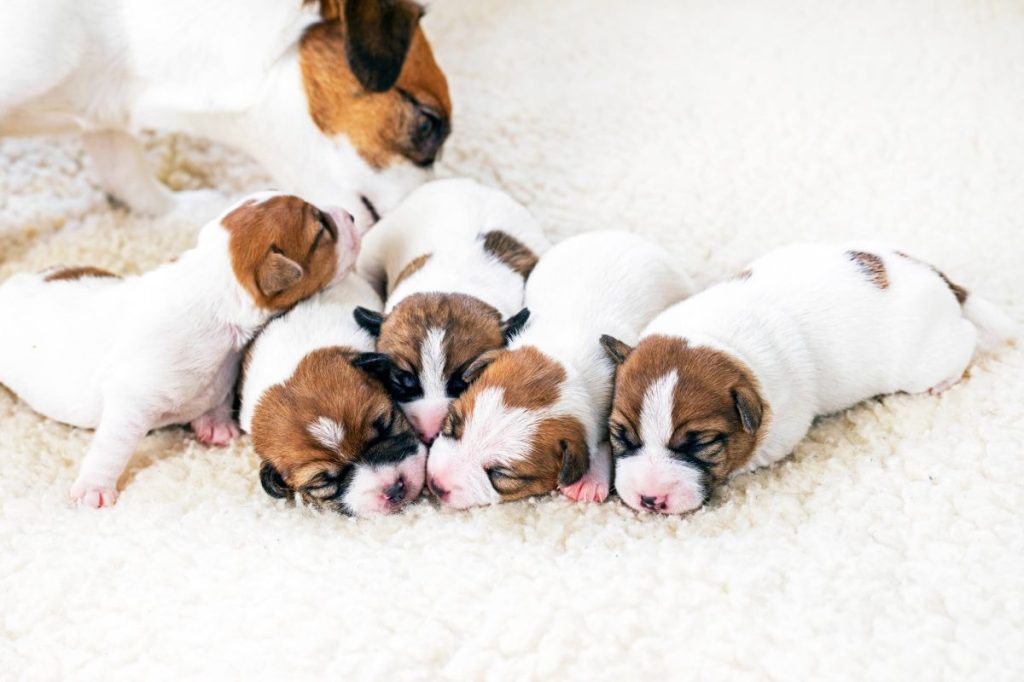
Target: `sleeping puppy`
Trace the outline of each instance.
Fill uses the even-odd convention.
[[[526,301],[532,312],[530,323],[505,351],[498,351],[473,385],[452,404],[442,432],[428,456],[428,486],[443,503],[458,508],[496,503],[549,492],[558,487],[573,500],[603,501],[611,484],[611,457],[605,442],[613,371],[599,344],[601,331],[611,327],[626,338],[637,338],[644,325],[663,309],[685,297],[692,290],[686,277],[675,268],[661,247],[626,232],[604,231],[575,236],[552,247],[537,265],[527,284]]]
[[[530,213],[506,194],[465,179],[434,181],[417,190],[367,236],[357,269],[381,290],[388,289],[385,313],[357,309],[357,319],[377,340],[378,359],[369,368],[380,376],[412,422],[421,440],[428,445],[437,436],[451,400],[461,394],[481,371],[487,359],[521,328],[530,313],[523,308],[524,284],[539,256],[549,245]]]
[[[450,131],[451,106],[447,84],[419,24],[423,7],[408,0],[95,0],[9,0],[0,4],[0,63],[19,66],[0,70],[0,135],[80,133],[102,188],[139,212],[162,213],[181,203],[148,170],[137,134],[147,128],[187,133],[235,146],[260,162],[279,186],[315,202],[341,202],[363,229],[425,179]]]
[[[883,245],[834,245],[798,245],[776,250],[754,262],[738,279],[719,284],[662,313],[647,328],[635,349],[609,336],[603,339],[609,355],[618,365],[610,432],[616,464],[616,489],[623,500],[632,508],[671,514],[697,509],[730,474],[768,465],[788,455],[805,435],[815,416],[837,412],[873,396],[897,392],[940,392],[960,380],[978,344],[988,345],[1013,336],[1013,324],[990,303],[952,283],[936,269]]]
[[[248,341],[269,319],[346,274],[354,264],[359,241],[351,216],[342,210],[322,210],[296,197],[271,192],[249,197],[200,230],[197,246],[171,262],[142,275],[121,279],[96,268],[68,268],[15,276],[0,285],[0,317],[6,321],[0,339],[0,381],[40,413],[67,424],[97,429],[71,492],[76,501],[92,507],[110,506],[117,500],[116,483],[140,439],[150,430],[168,425],[189,423],[201,441],[222,445],[238,433],[229,413],[240,356]]]
[[[266,493],[279,499],[297,494],[312,504],[347,514],[360,515],[392,512],[419,495],[424,483],[426,448],[419,442],[404,415],[393,404],[384,386],[362,368],[368,351],[373,350],[373,339],[353,320],[353,310],[357,305],[373,311],[381,309],[381,299],[366,282],[354,274],[271,322],[253,343],[247,355],[241,391],[240,426],[252,435],[253,445],[263,461],[259,477]]]

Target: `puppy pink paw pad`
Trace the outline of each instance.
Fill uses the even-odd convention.
[[[960,376],[948,379],[928,389],[928,393],[931,395],[938,395],[950,389],[960,381]]]
[[[228,444],[240,435],[240,431],[237,425],[232,421],[223,421],[204,415],[193,421],[191,427],[197,438],[201,442],[208,445],[223,446]]]
[[[581,480],[576,483],[569,486],[560,487],[561,492],[574,501],[579,502],[603,502],[607,497],[609,492],[608,485],[601,481],[595,480],[585,475]]]
[[[79,506],[83,507],[96,508],[111,507],[116,503],[118,496],[116,488],[76,483],[71,490],[71,495],[74,502]]]

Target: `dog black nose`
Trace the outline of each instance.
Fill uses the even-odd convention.
[[[640,500],[643,507],[649,510],[655,511],[657,508],[657,498],[654,496],[649,496],[641,495]]]
[[[396,503],[400,502],[405,498],[406,492],[406,488],[403,477],[399,479],[383,492],[390,503]]]

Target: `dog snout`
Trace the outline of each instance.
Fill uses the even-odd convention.
[[[658,512],[667,510],[667,495],[648,495],[640,494],[639,497],[640,506],[648,510]]]
[[[392,505],[396,505],[405,500],[407,492],[407,487],[404,478],[399,477],[393,484],[385,489],[383,493],[387,501]]]

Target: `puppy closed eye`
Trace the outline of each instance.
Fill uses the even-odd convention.
[[[441,436],[448,438],[458,440],[462,438],[464,421],[462,416],[454,409],[451,409],[448,414],[442,426]]]
[[[316,219],[320,228],[315,237],[311,247],[310,252],[314,251],[322,245],[328,244],[336,240],[336,231],[330,218],[324,212],[317,209],[316,214]]]
[[[643,445],[630,431],[626,426],[616,423],[612,423],[610,430],[610,440],[614,456],[621,458],[636,454]]]
[[[725,451],[724,447],[727,437],[725,433],[714,431],[705,431],[701,432],[687,431],[679,441],[670,445],[670,449],[675,453],[687,459],[693,459],[706,464],[713,464],[718,457]]]
[[[396,399],[403,401],[410,400],[419,396],[422,392],[419,380],[417,376],[411,372],[395,368],[392,371],[390,378],[391,389]]]
[[[500,494],[510,494],[519,490],[534,478],[527,476],[520,476],[516,474],[511,470],[503,467],[492,467],[486,470],[488,477],[493,488]]]
[[[342,491],[342,480],[344,475],[344,471],[334,474],[325,472],[318,474],[309,481],[306,485],[301,488],[301,492],[318,500],[329,500],[337,497]]]

